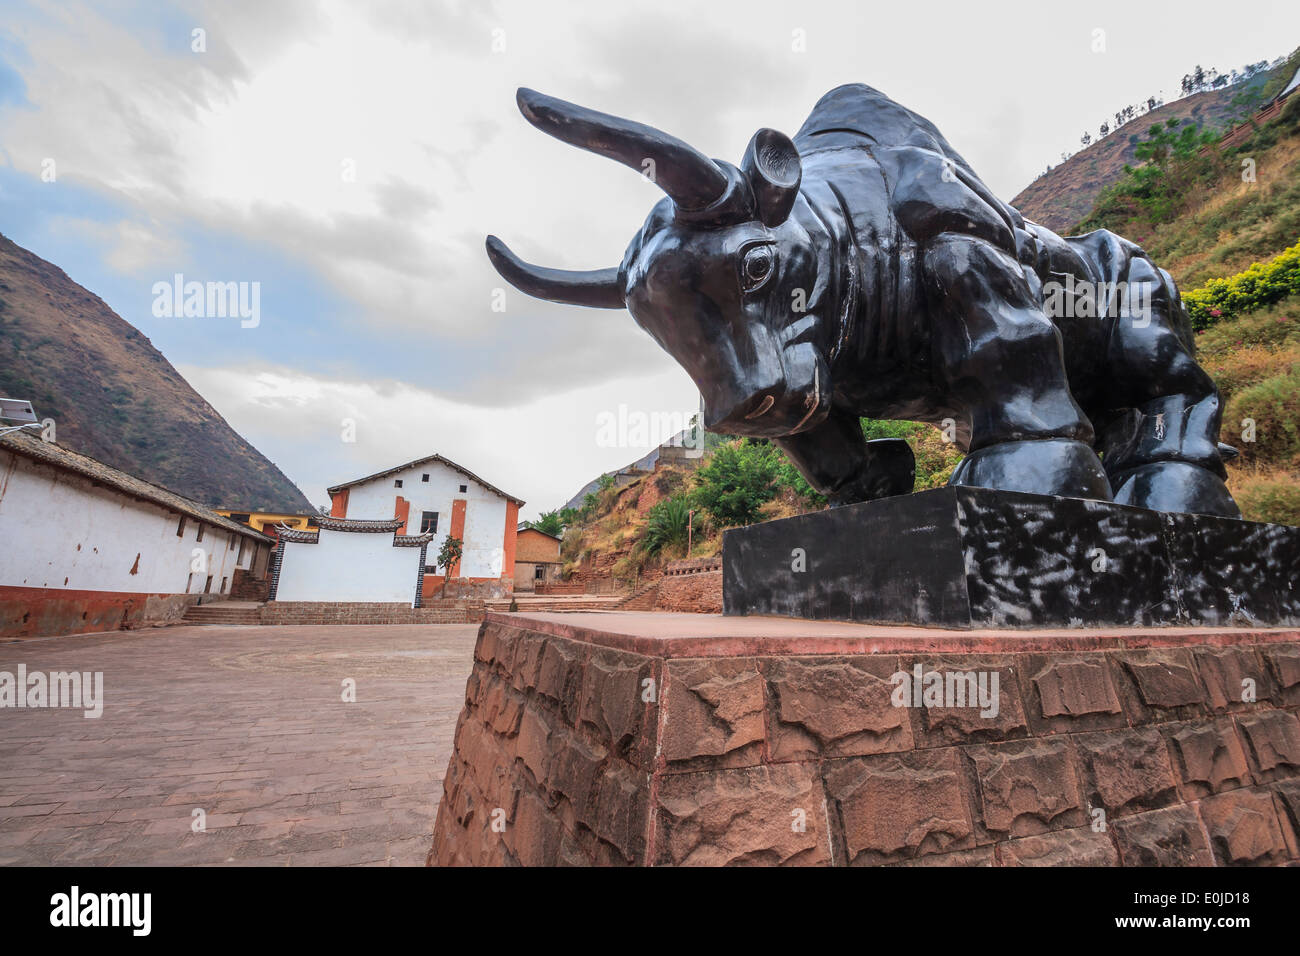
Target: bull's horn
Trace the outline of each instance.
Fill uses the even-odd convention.
[[[686,143],[647,125],[591,110],[521,87],[516,95],[519,108],[527,120],[540,130],[567,143],[612,159],[643,173],[647,173],[646,160],[653,160],[650,177],[683,210],[689,212],[705,209],[722,196],[728,185],[728,177],[713,161]]]
[[[592,307],[618,309],[624,308],[625,302],[617,268],[585,271],[569,271],[534,266],[520,259],[496,236],[488,236],[486,240],[487,254],[499,274],[519,290],[535,297],[562,303]]]

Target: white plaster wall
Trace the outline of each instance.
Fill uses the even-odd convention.
[[[416,547],[394,547],[392,533],[336,532],[322,529],[317,544],[282,542],[284,551],[276,597],[276,601],[317,601],[402,602],[413,606],[419,571],[420,548]]]
[[[465,577],[500,577],[504,561],[504,541],[507,500],[457,471],[438,462],[430,462],[349,489],[347,517],[355,519],[390,519],[395,516],[396,497],[400,496],[411,502],[407,532],[412,535],[420,533],[420,518],[423,511],[437,512],[439,516],[437,534],[428,547],[428,564],[433,564],[451,525],[453,500],[466,499],[466,518],[460,576]],[[421,481],[423,473],[431,475],[428,482]],[[402,479],[403,487],[399,489],[393,483]],[[462,494],[458,489],[463,483],[468,491]]]
[[[165,593],[202,593],[208,574],[213,576],[211,594],[219,591],[224,576],[228,592],[238,556],[240,536],[230,545],[230,531],[207,524],[202,542],[197,541],[198,521],[188,517],[182,538],[176,535],[179,515],[10,452],[0,450],[0,585],[99,591]],[[241,567],[248,567],[257,548],[250,539]],[[202,553],[203,572],[191,572],[196,549]]]

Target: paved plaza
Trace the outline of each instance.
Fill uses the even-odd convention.
[[[103,672],[103,716],[88,719],[80,709],[0,708],[0,865],[70,864],[423,865],[471,661],[477,625],[395,626],[180,627],[52,638],[0,644],[0,672]],[[355,682],[355,703],[343,700],[349,681]],[[206,830],[193,832],[200,809]]]

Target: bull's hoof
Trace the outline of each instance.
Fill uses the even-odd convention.
[[[1117,503],[1165,512],[1205,514],[1240,519],[1241,513],[1223,481],[1210,470],[1185,462],[1158,462],[1139,467],[1116,475],[1116,490],[1114,499]]]
[[[1083,442],[1067,439],[1007,442],[984,447],[967,456],[954,471],[948,484],[981,487],[1001,490],[1108,501],[1112,499],[1111,488],[1101,463],[1093,449]]]

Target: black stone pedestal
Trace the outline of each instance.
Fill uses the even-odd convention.
[[[723,546],[723,609],[727,615],[774,615],[816,619],[963,628],[1009,628],[1192,625],[1280,626],[1300,624],[1300,528],[1197,515],[1161,513],[1104,502],[950,486],[726,531]]]

